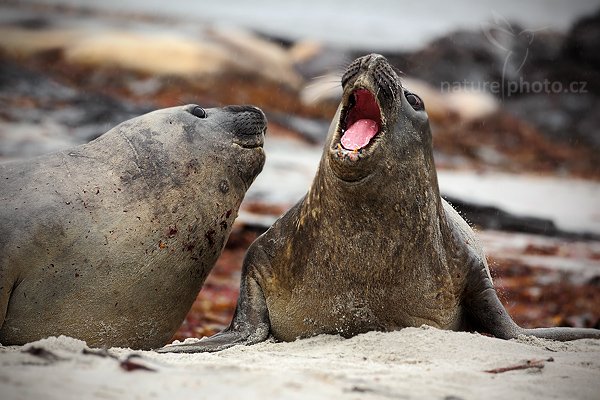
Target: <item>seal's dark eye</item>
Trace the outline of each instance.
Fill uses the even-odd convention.
[[[201,107],[197,106],[193,108],[193,109],[191,112],[193,115],[199,118],[206,118],[207,115],[205,110]]]
[[[421,98],[418,96],[414,94],[409,92],[405,92],[405,96],[410,105],[412,106],[414,110],[419,111],[424,110],[424,104]]]

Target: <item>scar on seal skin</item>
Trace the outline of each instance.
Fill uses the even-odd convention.
[[[90,346],[152,348],[164,346],[180,326],[225,243],[246,191],[264,164],[263,143],[267,120],[261,110],[251,106],[234,106],[206,109],[193,105],[159,110],[122,123],[92,142],[66,151],[25,161],[0,164],[0,344],[9,345],[22,344],[49,336],[67,335],[85,340]]]
[[[384,57],[374,54],[354,60],[342,77],[343,97],[331,127],[317,174],[306,196],[301,200],[250,246],[244,262],[239,300],[231,325],[222,332],[196,343],[166,346],[160,352],[195,352],[218,351],[238,344],[249,345],[263,341],[270,335],[279,340],[288,341],[320,334],[336,334],[349,337],[372,330],[389,331],[426,324],[443,329],[480,331],[505,339],[526,335],[565,341],[583,338],[600,338],[600,330],[564,328],[524,329],[515,324],[499,300],[493,285],[484,253],[471,228],[440,195],[432,151],[432,140],[427,114],[420,98],[402,87],[400,79]]]

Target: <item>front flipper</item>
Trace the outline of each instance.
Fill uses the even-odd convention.
[[[213,352],[221,351],[236,345],[251,345],[264,341],[268,338],[270,330],[269,316],[264,294],[259,284],[253,276],[256,271],[255,267],[257,259],[253,254],[258,254],[250,249],[244,263],[239,299],[233,319],[229,327],[221,332],[195,343],[169,345],[157,350],[160,354],[169,352],[180,353]]]
[[[168,345],[156,351],[159,353],[187,353],[210,352],[217,352],[238,345],[249,345],[258,343],[264,341],[268,337],[268,333],[263,337],[262,332],[258,331],[253,335],[247,331],[233,330],[227,329],[210,337],[206,337],[199,341],[194,343],[172,345]]]

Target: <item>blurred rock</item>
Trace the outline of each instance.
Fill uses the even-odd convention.
[[[278,124],[291,131],[298,134],[309,142],[315,144],[320,144],[324,142],[328,132],[331,122],[332,121],[327,120],[310,118],[306,118],[289,114],[273,112],[269,112],[267,115],[269,122]]]
[[[62,126],[50,121],[45,120],[34,124],[30,123],[20,123],[16,124],[12,123],[0,122],[0,160],[27,158],[43,154],[55,152],[69,148],[78,143]]]
[[[600,68],[600,53],[598,50],[598,45],[600,42],[600,9],[596,14],[584,17],[573,25],[569,33],[564,48],[564,54],[574,60],[587,64],[596,69],[596,73]]]
[[[492,166],[496,169],[518,173],[531,172],[578,176],[596,180],[600,173],[596,152],[588,146],[575,143],[567,144],[550,140],[536,127],[504,111],[500,110],[483,118],[466,122],[458,120],[453,123],[438,124],[432,127],[434,146],[437,153],[460,156],[462,160],[469,160],[471,168],[488,168]],[[452,168],[454,159],[450,158],[450,164],[442,163],[437,165]],[[440,157],[435,160],[439,162],[449,159]]]
[[[591,146],[596,151],[600,151],[600,98],[590,93],[560,93],[558,94],[522,96],[505,103],[505,108],[512,114],[523,120],[529,121],[549,138],[554,141],[577,145]],[[598,160],[598,168],[600,168],[600,160]]]
[[[125,17],[117,13],[93,13],[69,8],[67,12],[41,6],[1,15],[0,50],[7,59],[55,82],[60,82],[61,88],[42,85],[36,91],[33,77],[18,80],[31,89],[11,97],[12,87],[6,86],[4,101],[7,106],[0,113],[7,120],[40,123],[48,133],[60,125],[76,140],[89,140],[120,120],[114,116],[120,108],[128,115],[127,107],[156,108],[191,103],[207,106],[251,103],[263,108],[271,120],[270,133],[277,135],[291,135],[314,144],[322,141],[341,98],[340,73],[356,54],[307,41],[293,43],[232,28],[208,26],[206,22],[191,25],[171,20]],[[579,53],[564,45],[565,35],[549,31],[524,31],[516,25],[496,20],[493,25],[480,31],[452,33],[433,42],[426,48],[408,53],[388,54],[388,58],[402,71],[402,84],[423,98],[432,123],[436,161],[440,167],[493,169],[516,172],[534,172],[565,174],[595,178],[600,176],[597,154],[599,133],[598,99],[594,92],[556,95],[525,93],[502,97],[489,88],[470,87],[471,82],[512,83],[514,76],[541,79],[546,75],[562,83],[591,69],[589,61],[576,62]],[[42,98],[54,99],[65,87],[78,93],[62,103],[60,110],[42,104]],[[574,28],[571,41],[584,34]],[[516,57],[527,55],[524,63]]]
[[[404,76],[402,80],[403,87],[417,94],[423,99],[428,115],[432,121],[443,123],[449,120],[469,122],[473,120],[485,118],[499,109],[499,102],[495,97],[488,93],[481,91],[467,90],[459,87],[452,90],[443,92],[422,80]]]
[[[444,196],[447,201],[458,211],[460,215],[474,225],[481,229],[528,233],[554,237],[560,237],[570,239],[595,240],[600,242],[600,234],[585,232],[572,232],[559,229],[552,220],[544,218],[517,215],[493,206],[477,204],[457,198],[448,196]]]
[[[289,52],[296,69],[305,78],[305,83],[300,92],[300,101],[307,106],[330,110],[329,113],[332,117],[338,106],[342,96],[341,77],[346,67],[353,59],[353,55],[347,51],[330,47],[311,41],[299,41],[290,48]]]
[[[93,91],[76,89],[60,83],[46,75],[29,69],[21,65],[0,57],[0,159],[25,158],[65,149],[94,139],[119,123],[150,110],[147,106],[131,104]]]
[[[45,52],[64,49],[78,41],[78,32],[70,30],[53,28],[49,29],[27,29],[22,27],[4,26],[0,26],[0,49],[8,54],[12,56],[26,57]]]
[[[343,92],[340,81],[342,76],[330,73],[313,79],[300,91],[300,99],[302,103],[308,106],[329,108],[332,112],[331,115],[334,114],[341,100]]]
[[[569,36],[544,28],[537,30],[523,30],[519,25],[505,22],[506,26],[497,26],[493,24],[484,27],[479,31],[457,31],[433,41],[423,49],[411,52],[386,53],[386,57],[398,68],[409,75],[423,80],[436,87],[459,85],[471,89],[486,91],[499,97],[505,98],[511,96],[516,97],[531,94],[532,90],[524,90],[520,85],[521,81],[529,82],[549,80],[561,82],[564,86],[573,81],[589,81],[589,89],[595,92],[600,82],[597,69],[593,69],[595,47],[593,47],[598,17],[585,18],[573,28]]]
[[[222,45],[223,49],[231,55],[231,63],[242,72],[254,74],[294,89],[298,89],[302,82],[302,78],[297,74],[294,68],[294,61],[283,47],[271,41],[262,38],[249,32],[238,29],[230,28],[226,30],[209,29],[207,36],[214,39],[218,44]]]
[[[421,79],[435,87],[441,88],[441,84],[445,82],[450,84],[467,82],[472,83],[500,81],[504,59],[500,50],[495,48],[481,32],[467,31],[458,31],[449,34],[432,42],[423,49],[408,53],[388,53],[384,54],[395,66],[408,75]]]
[[[600,187],[598,183],[580,179],[522,174],[507,174],[491,172],[453,171],[438,170],[438,178],[440,190],[443,195],[458,199],[457,204],[462,204],[465,211],[473,210],[473,222],[483,219],[482,225],[487,228],[517,231],[521,229],[528,232],[546,235],[600,240],[600,219],[598,213],[598,198],[600,198]],[[513,220],[516,226],[510,228]]]
[[[298,89],[303,80],[294,69],[293,62],[285,49],[245,31],[234,29],[208,29],[198,32],[196,37],[165,31],[149,31],[122,28],[118,29],[77,27],[42,29],[43,28],[30,29],[12,26],[2,26],[0,30],[0,49],[13,56],[28,57],[50,51],[58,51],[67,63],[78,64],[98,68],[113,67],[148,74],[167,75],[198,79],[209,79],[218,76],[227,76],[230,70],[252,77],[269,80],[288,87]]]
[[[468,93],[469,89],[490,94],[502,100],[504,107],[520,119],[528,122],[549,139],[558,143],[599,149],[600,135],[600,54],[597,49],[600,38],[600,12],[577,21],[567,35],[544,28],[533,30],[522,29],[519,25],[498,18],[478,31],[458,31],[433,41],[423,49],[409,53],[387,54],[388,58],[400,69],[412,77],[420,79],[445,92],[456,92],[455,88],[463,89],[460,93]],[[430,98],[425,104],[433,104],[427,109],[438,123],[448,116],[447,101],[442,103]],[[457,110],[469,110],[473,107],[466,98],[459,96],[456,100]],[[421,87],[425,97],[431,97],[431,90]]]
[[[328,75],[340,77],[345,69],[355,58],[351,53],[345,50],[331,47],[312,41],[300,41],[293,44],[289,50],[289,54],[296,68],[305,79],[313,79]]]
[[[95,67],[112,66],[149,74],[194,76],[203,77],[217,74],[228,67],[231,58],[226,51],[213,44],[203,43],[195,39],[162,34],[146,34],[123,31],[124,32],[106,32],[98,34],[93,34],[80,33],[80,39],[64,47],[65,60],[70,63],[80,64]]]

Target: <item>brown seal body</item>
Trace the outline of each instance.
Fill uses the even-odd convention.
[[[0,342],[4,345],[21,344],[52,335],[64,334],[85,340],[92,346],[117,346],[137,348],[154,348],[164,345],[179,327],[224,245],[246,191],[264,164],[263,140],[267,121],[259,109],[248,106],[233,106],[203,110],[195,104],[156,111],[122,123],[92,142],[66,151],[30,160],[0,164]]]
[[[279,340],[289,341],[318,334],[338,334],[347,337],[373,330],[388,331],[426,324],[443,329],[483,331],[501,338],[513,338],[521,334],[564,340],[600,336],[599,330],[562,328],[522,329],[514,323],[500,302],[494,289],[484,254],[471,228],[440,195],[432,152],[432,141],[427,114],[420,98],[402,88],[400,79],[384,57],[370,54],[353,62],[342,79],[344,92],[342,102],[332,124],[317,174],[307,195],[251,245],[244,262],[239,302],[232,323],[225,331],[194,344],[168,346],[160,350],[166,352],[216,351],[238,344],[250,344],[263,341],[270,335]]]

